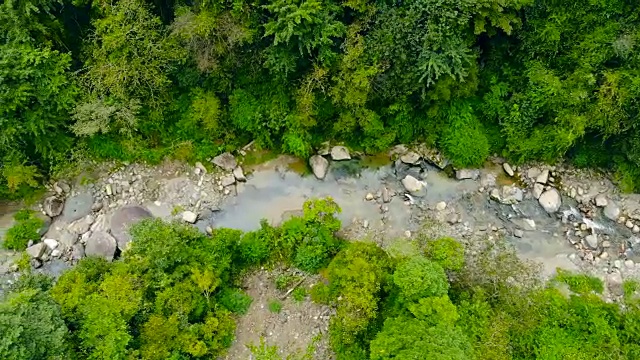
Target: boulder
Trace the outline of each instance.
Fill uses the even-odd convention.
[[[53,250],[57,248],[59,244],[57,240],[48,238],[46,239],[44,239],[43,242],[50,250]]]
[[[44,256],[44,255],[50,251],[49,247],[44,243],[38,243],[29,247],[25,250],[28,255],[33,259],[39,259]]]
[[[40,212],[36,212],[34,216],[42,220],[43,224],[38,230],[39,235],[42,236],[48,231],[52,222],[52,219],[48,216]]]
[[[128,206],[120,209],[113,213],[110,222],[110,230],[117,242],[118,248],[125,251],[127,244],[131,241],[131,237],[129,231],[130,226],[144,219],[152,217],[152,214],[145,208],[138,206]],[[100,233],[105,231],[96,231]]]
[[[407,152],[400,157],[400,159],[403,163],[411,165],[415,165],[418,164],[421,158],[420,155],[414,152]]]
[[[233,174],[236,180],[239,181],[243,182],[246,181],[246,178],[244,174],[243,169],[240,165],[233,170]]]
[[[527,170],[527,177],[530,179],[535,179],[540,175],[541,171],[539,168],[535,167],[532,167]]]
[[[321,180],[325,178],[328,170],[329,164],[328,160],[322,156],[318,155],[313,155],[309,160],[309,164],[316,178]]]
[[[233,171],[237,166],[237,162],[234,156],[228,152],[226,152],[213,158],[212,163],[217,166],[225,170],[226,171]]]
[[[187,222],[192,224],[196,222],[198,218],[198,215],[195,213],[191,211],[185,211],[182,213],[182,217],[183,221]]]
[[[67,223],[71,223],[84,217],[88,215],[92,212],[92,207],[94,203],[94,199],[91,193],[87,192],[84,192],[68,198],[65,203],[63,213],[62,211],[61,219]]]
[[[342,146],[334,146],[331,150],[331,157],[333,161],[347,160],[351,159],[351,157],[349,151],[346,147]]]
[[[536,178],[536,183],[541,184],[546,184],[549,180],[549,171],[548,169],[544,169]]]
[[[76,244],[78,240],[78,236],[77,235],[65,230],[63,230],[59,235],[58,240],[61,245],[66,248],[70,248],[75,244]]]
[[[234,175],[232,174],[228,174],[223,176],[222,176],[220,180],[221,180],[221,185],[224,187],[230,186],[236,183],[236,179]]]
[[[480,171],[476,169],[458,169],[460,170],[456,170],[456,179],[458,180],[462,180],[467,179],[476,180],[478,179],[480,175]]]
[[[540,204],[544,209],[548,213],[554,213],[558,211],[560,207],[562,202],[561,197],[558,191],[554,187],[542,193],[538,200]]]
[[[402,184],[408,192],[415,196],[424,196],[426,192],[426,183],[423,182],[410,175],[406,175],[402,180]]]
[[[61,214],[63,210],[64,206],[63,200],[55,196],[50,196],[45,199],[43,205],[43,209],[47,216],[51,217],[55,217]]]
[[[79,260],[85,257],[85,249],[83,244],[79,243],[76,244],[72,246],[71,257],[74,260]]]
[[[584,242],[589,248],[593,249],[597,249],[598,245],[598,238],[596,234],[590,234],[584,238]]]
[[[506,163],[503,163],[503,168],[506,173],[510,176],[514,176],[514,171],[510,165],[510,164]]]
[[[544,185],[543,185],[539,183],[535,183],[533,187],[533,195],[535,199],[539,199],[542,194],[544,191]]]
[[[522,238],[524,234],[523,230],[519,229],[515,229],[517,230],[514,230],[514,236],[518,238]]]
[[[507,186],[503,186],[499,197],[499,201],[504,204],[517,204],[523,200],[523,192],[520,188],[515,185]]]
[[[103,258],[108,261],[112,261],[114,257],[117,246],[116,239],[106,232],[100,231],[92,234],[87,240],[85,248],[85,252],[86,256],[94,256]]]
[[[613,295],[620,296],[624,294],[623,283],[623,279],[621,273],[616,271],[607,275],[606,280],[608,289]]]
[[[54,184],[54,189],[56,192],[57,193],[61,195],[67,193],[67,194],[70,193],[71,189],[71,187],[66,183],[62,181],[59,181]]]
[[[608,203],[608,200],[605,194],[598,194],[595,198],[594,200],[597,207],[606,207]]]
[[[68,227],[68,230],[78,235],[82,235],[90,230],[91,226],[95,221],[94,217],[90,215],[87,216],[75,222]]]
[[[604,216],[613,221],[616,221],[620,215],[621,211],[618,205],[614,202],[610,200],[609,200],[603,210],[603,212]]]

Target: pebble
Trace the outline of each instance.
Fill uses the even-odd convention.
[[[436,204],[436,210],[441,211],[445,210],[447,206],[446,202],[442,201]]]
[[[520,229],[516,229],[514,232],[514,236],[518,238],[522,238],[524,234],[524,231]]]
[[[510,164],[506,163],[503,163],[503,168],[506,173],[510,176],[514,176],[514,171],[510,165]]]
[[[636,225],[634,225],[632,229],[633,232],[635,233],[639,233],[640,231],[640,226]]]
[[[374,195],[371,193],[367,193],[365,197],[365,198],[367,201],[371,201],[374,200]]]
[[[412,234],[411,231],[407,230],[404,233],[405,237],[410,238],[411,238]]]
[[[634,226],[633,222],[629,220],[628,219],[625,223],[625,226],[630,229],[632,229]]]
[[[599,258],[604,260],[608,258],[609,256],[609,254],[605,251],[606,252],[602,252],[599,257]]]

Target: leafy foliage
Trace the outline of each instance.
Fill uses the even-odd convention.
[[[30,240],[36,242],[40,241],[40,231],[44,225],[44,221],[42,219],[35,216],[35,212],[27,210],[21,210],[13,216],[17,223],[7,230],[3,243],[3,246],[8,249],[19,250],[23,250],[27,248],[27,245]]]

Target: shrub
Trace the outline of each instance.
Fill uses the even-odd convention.
[[[461,270],[464,264],[464,248],[459,242],[454,239],[447,237],[446,237],[435,240],[427,240],[425,247],[425,253],[426,257],[442,266],[446,270]]]
[[[415,301],[421,298],[433,296],[442,296],[446,294],[449,287],[448,280],[443,268],[438,264],[421,256],[416,256],[403,262],[398,265],[393,275],[393,280],[395,284],[400,290],[401,295],[408,301]]]
[[[585,294],[593,292],[600,294],[604,291],[604,284],[600,279],[583,274],[573,274],[567,271],[562,269],[558,269],[557,274],[554,279],[556,281],[567,284],[569,287],[569,289],[575,293],[581,294]]]
[[[276,313],[280,313],[282,309],[283,306],[281,302],[277,300],[273,300],[269,302],[268,307],[271,312]]]
[[[253,300],[250,296],[241,290],[237,289],[224,288],[218,296],[218,300],[220,304],[233,313],[242,315],[246,314]]]
[[[42,219],[35,217],[35,212],[27,210],[20,210],[14,217],[16,224],[7,231],[4,241],[4,245],[7,249],[18,250],[18,251],[26,249],[29,239],[37,243],[40,239],[39,231],[44,226],[44,222]]]
[[[307,292],[305,288],[299,287],[294,290],[293,291],[291,295],[295,301],[300,302],[304,301],[307,295]]]
[[[461,167],[480,166],[489,155],[490,148],[488,140],[482,125],[474,114],[473,110],[468,103],[457,102],[452,104],[448,110],[447,116],[448,120],[448,126],[445,130],[442,137],[442,145],[444,152],[448,155],[455,166]]]

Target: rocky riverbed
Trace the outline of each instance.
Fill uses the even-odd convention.
[[[155,167],[139,164],[114,166],[110,164],[96,165],[91,172],[75,179],[53,183],[37,210],[51,220],[41,240],[27,249],[34,270],[57,276],[85,256],[101,256],[111,261],[125,251],[130,240],[127,230],[130,225],[144,218],[155,217],[189,223],[206,233],[221,226],[249,230],[258,228],[261,218],[275,224],[300,212],[302,204],[308,198],[330,196],[341,206],[342,235],[350,239],[373,240],[385,247],[401,242],[412,242],[427,224],[432,236],[452,236],[466,243],[501,237],[512,243],[520,256],[540,263],[546,276],[552,275],[557,267],[586,272],[606,280],[609,298],[620,296],[623,278],[637,277],[640,273],[640,214],[640,195],[620,193],[604,174],[567,167],[535,164],[515,168],[496,157],[480,169],[453,169],[439,153],[425,147],[398,146],[389,152],[387,161],[377,168],[365,167],[367,157],[341,146],[326,147],[309,159],[310,175],[303,176],[290,169],[297,159],[283,156],[259,165],[243,167],[243,154],[223,154],[204,164],[188,165],[171,161]],[[21,255],[4,250],[0,254],[0,274],[4,285],[17,275],[15,262]],[[15,206],[2,208],[4,214],[0,215],[0,235],[10,226]]]

